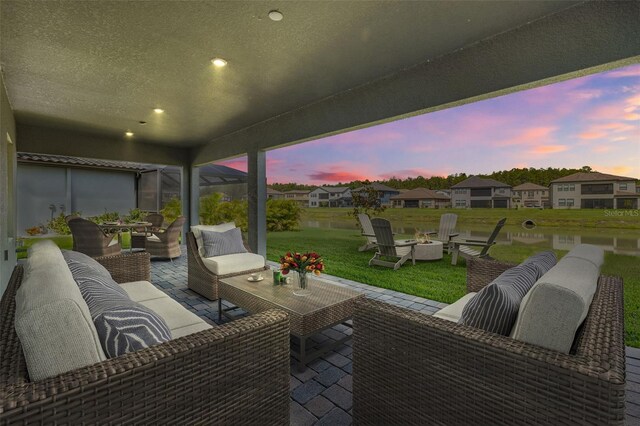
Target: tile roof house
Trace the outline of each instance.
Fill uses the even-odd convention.
[[[347,187],[333,187],[325,186],[323,187],[318,187],[309,193],[309,207],[350,207],[352,204],[351,190]]]
[[[367,188],[371,188],[375,189],[378,193],[378,199],[381,206],[390,206],[392,197],[400,193],[400,191],[378,182],[373,182],[373,183],[352,190],[352,193],[361,192]]]
[[[579,172],[574,174],[551,181],[551,200],[553,208],[564,209],[570,208],[615,209],[638,209],[640,196],[637,191],[636,178],[619,176],[596,172]]]
[[[453,207],[460,208],[509,208],[511,200],[511,186],[493,179],[483,178],[476,176],[471,176],[465,180],[451,187],[451,202]]]
[[[512,203],[514,207],[531,207],[540,208],[549,206],[549,188],[529,182],[527,182],[512,188]]]
[[[443,208],[451,206],[451,200],[449,196],[426,188],[416,188],[391,197],[393,207],[402,208]]]

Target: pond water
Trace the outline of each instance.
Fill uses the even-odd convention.
[[[506,225],[501,231],[496,240],[497,244],[519,246],[534,246],[541,249],[571,250],[576,244],[593,244],[601,247],[606,251],[620,254],[640,256],[640,230],[604,228],[539,228],[527,229],[519,225]],[[495,225],[463,224],[456,229],[461,238],[487,238],[493,229]],[[302,227],[359,230],[352,220],[336,221],[302,220]],[[416,230],[415,224],[408,224],[401,221],[392,221],[394,232],[398,234],[413,235]],[[417,230],[437,230],[437,224],[427,226],[420,224]]]

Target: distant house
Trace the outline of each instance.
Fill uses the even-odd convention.
[[[318,187],[309,193],[309,207],[350,207],[352,204],[351,190],[347,187]]]
[[[269,187],[266,188],[267,198],[270,199],[282,199],[284,198],[284,194],[281,192]]]
[[[283,192],[284,198],[288,200],[292,200],[299,204],[302,207],[307,207],[309,204],[309,198],[310,190],[291,190]]]
[[[527,182],[512,188],[512,200],[513,204],[512,207],[533,207],[540,208],[549,206],[549,188],[539,185],[533,183]]]
[[[552,207],[560,209],[574,208],[587,209],[638,209],[640,194],[638,195],[635,178],[618,176],[595,172],[580,172],[551,181],[551,191]]]
[[[378,192],[378,199],[381,206],[391,206],[391,198],[396,195],[400,194],[400,191],[377,182],[352,190],[352,193],[360,192],[366,190],[364,189],[372,188]]]
[[[487,179],[473,176],[451,187],[451,202],[453,207],[458,208],[509,208],[511,199],[511,186],[493,179]]]
[[[451,206],[451,200],[449,196],[439,192],[424,188],[416,188],[391,197],[391,199],[394,208],[445,208]]]

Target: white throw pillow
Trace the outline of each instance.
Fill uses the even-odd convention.
[[[216,232],[224,232],[232,229],[236,227],[235,222],[229,222],[216,225],[197,225],[191,226],[191,232],[193,232],[198,248],[198,252],[201,257],[204,257],[204,249],[201,231],[204,230]]]

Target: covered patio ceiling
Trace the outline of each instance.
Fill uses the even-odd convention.
[[[18,123],[85,130],[121,139],[127,129],[135,133],[135,140],[181,147],[200,145],[247,127],[448,54],[577,5],[578,1],[483,1],[365,2],[349,1],[283,2],[227,1],[154,2],[10,1],[1,2],[2,22],[1,64],[9,97]],[[279,23],[269,19],[268,11],[278,9],[285,17]],[[217,70],[210,61],[214,57],[226,58],[228,65]],[[165,110],[164,115],[152,112],[156,106]]]

